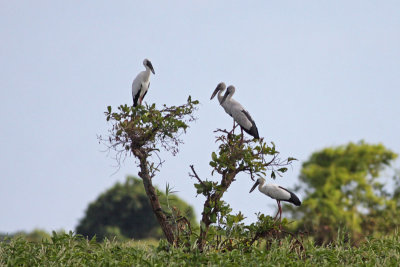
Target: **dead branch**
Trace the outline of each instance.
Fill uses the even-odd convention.
[[[192,169],[193,174],[190,174],[189,172],[189,176],[192,177],[196,178],[203,186],[206,186],[202,180],[200,179],[195,170],[193,165],[190,165],[191,171]]]

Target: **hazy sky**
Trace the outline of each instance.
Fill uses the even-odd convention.
[[[201,102],[197,121],[189,129],[179,155],[175,157],[164,154],[166,162],[154,182],[162,188],[168,183],[178,191],[178,195],[194,206],[199,216],[204,198],[196,195],[192,180],[188,177],[189,165],[193,163],[200,177],[215,179],[208,164],[212,151],[216,150],[213,129],[232,126],[232,120],[215,101],[208,100],[219,81],[236,86],[235,98],[249,111],[266,141],[274,141],[283,157],[292,156],[300,159],[277,183],[292,189],[296,183],[301,164],[313,152],[324,147],[362,140],[372,143],[381,142],[396,152],[400,153],[400,1],[390,1],[139,1],[0,1],[0,94],[1,98],[0,209],[0,232],[10,232],[38,227],[49,231],[60,229],[73,230],[90,202],[117,181],[123,181],[128,174],[137,174],[138,170],[132,158],[128,158],[116,175],[115,161],[104,152],[105,147],[97,142],[96,134],[106,134],[108,127],[103,113],[108,105],[131,104],[131,82],[138,72],[143,70],[142,60],[146,57],[152,61],[156,74],[151,77],[151,87],[144,101],[168,105],[184,103],[189,95]],[[257,192],[247,194],[253,183],[248,176],[241,175],[224,197],[236,212],[241,210],[250,221],[254,220],[256,211],[274,215],[276,202]]]

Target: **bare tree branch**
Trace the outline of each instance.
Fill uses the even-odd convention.
[[[194,169],[194,166],[192,165],[190,165],[190,167],[192,170],[193,174],[190,174],[189,172],[189,176],[192,177],[196,178],[204,187],[205,185],[201,179],[199,177]]]

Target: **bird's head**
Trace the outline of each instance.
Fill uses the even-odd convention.
[[[235,87],[233,85],[229,85],[231,86],[228,86],[227,90],[222,99],[220,104],[222,105],[228,96],[228,95],[232,95],[235,91]]]
[[[251,189],[249,193],[251,193],[260,183],[261,187],[265,182],[265,179],[260,177],[260,178],[257,179],[255,183]]]
[[[146,70],[147,68],[150,69],[153,74],[155,74],[155,73],[154,69],[150,60],[146,59],[144,59],[143,64],[145,66]]]
[[[226,86],[224,82],[220,82],[217,86],[212,95],[210,99],[211,101],[219,91],[224,91],[226,88]]]

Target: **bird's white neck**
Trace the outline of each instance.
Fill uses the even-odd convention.
[[[146,70],[144,71],[143,80],[146,82],[148,82],[150,77],[151,72],[150,68],[146,66]]]
[[[222,94],[224,90],[219,90],[218,95],[219,96],[217,96],[220,103],[221,103],[223,96],[223,94]]]
[[[232,92],[230,93],[229,93],[226,99],[226,101],[230,101],[234,93]]]
[[[264,185],[265,184],[265,180],[261,180],[261,183],[260,181],[258,188],[260,192],[261,190],[261,189]]]

